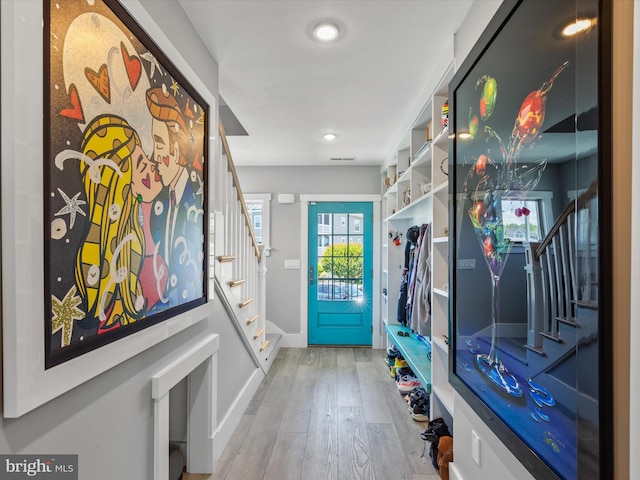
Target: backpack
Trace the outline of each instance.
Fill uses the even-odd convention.
[[[449,462],[453,462],[453,438],[447,435],[440,437],[438,444],[438,450],[437,459],[439,473],[442,480],[449,480]]]

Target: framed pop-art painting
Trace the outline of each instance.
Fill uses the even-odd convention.
[[[3,119],[10,141],[2,155],[24,158],[21,170],[3,161],[3,248],[5,261],[3,277],[14,276],[17,282],[4,291],[5,372],[5,416],[17,416],[206,317],[204,310],[208,293],[208,215],[210,107],[216,100],[142,6],[128,1],[126,10],[117,0],[43,1],[40,20],[39,46],[28,37],[28,26],[35,23],[33,1],[27,14],[14,2],[3,10],[3,30],[17,48],[3,59],[3,67],[16,72],[12,79],[3,79],[3,89],[13,90],[17,99],[29,83],[32,101],[22,105],[13,102]],[[42,74],[38,80],[32,63],[24,55],[42,51]],[[22,111],[30,113],[38,121],[25,131]],[[25,172],[30,172],[31,188],[22,188]],[[42,392],[27,392],[29,384],[40,384]],[[42,117],[41,139],[35,137]],[[31,255],[24,257],[23,248],[30,249]],[[17,205],[24,205],[22,220]]]
[[[206,138],[207,104],[124,9],[116,1],[52,1],[45,3],[45,23],[49,28],[48,78],[44,80],[48,109],[45,128],[45,223],[51,225],[51,234],[46,240],[46,278],[50,307],[45,317],[48,367],[147,327],[206,301],[205,275],[206,263]]]
[[[572,0],[557,2],[505,1],[450,84],[450,111],[455,134],[450,146],[450,164],[452,285],[451,313],[453,337],[450,380],[458,393],[536,478],[607,478],[611,456],[611,259],[610,197],[611,113],[606,72],[610,72],[610,3],[605,0]],[[477,269],[458,268],[462,260],[474,259]]]

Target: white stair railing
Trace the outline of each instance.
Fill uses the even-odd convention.
[[[223,125],[219,125],[222,144],[222,153],[223,165],[216,172],[225,177],[217,182],[222,190],[217,197],[220,210],[215,213],[215,274],[217,291],[232,317],[247,349],[251,352],[256,362],[266,371],[276,350],[266,336],[266,258],[263,254],[263,246],[258,244],[253,229],[251,215],[245,203],[224,131]]]
[[[543,337],[559,342],[563,341],[560,332],[560,323],[576,326],[575,312],[577,307],[597,309],[597,283],[592,278],[591,266],[594,262],[590,239],[581,237],[578,233],[581,212],[586,212],[584,224],[580,227],[588,233],[593,229],[589,223],[592,217],[589,212],[597,207],[597,184],[595,183],[575,200],[569,203],[541,242],[525,245],[528,305],[528,334],[527,347],[531,350],[543,354]],[[577,252],[580,244],[586,244],[586,252]]]

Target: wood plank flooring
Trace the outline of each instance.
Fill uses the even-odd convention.
[[[422,457],[424,443],[419,436],[427,424],[414,421],[408,411],[406,402],[400,395],[386,365],[384,351],[359,348],[283,348],[257,391],[223,453],[213,475],[184,475],[184,480],[283,480],[287,479],[322,480],[436,480],[440,478],[431,464],[427,449]]]

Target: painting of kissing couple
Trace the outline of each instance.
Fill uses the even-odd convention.
[[[51,367],[188,310],[206,302],[207,172],[207,137],[208,105],[117,1],[75,0],[60,2],[45,0],[45,20],[49,35],[45,39],[45,110],[45,202],[45,233],[45,310],[46,368]]]

